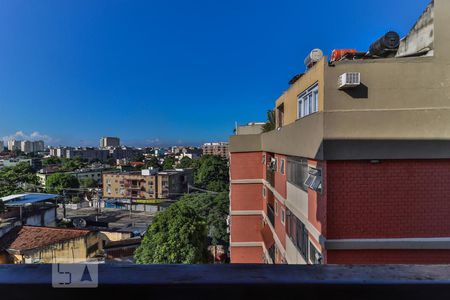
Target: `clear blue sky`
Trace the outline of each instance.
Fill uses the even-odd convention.
[[[120,136],[125,143],[135,145],[170,144],[197,144],[205,141],[226,140],[234,128],[234,122],[264,121],[267,109],[272,108],[278,95],[287,88],[287,82],[295,74],[304,71],[303,59],[312,48],[321,48],[328,56],[333,48],[354,48],[366,52],[370,43],[388,30],[394,30],[405,36],[430,0],[391,0],[386,2],[345,0],[346,5],[339,5],[339,1],[267,0],[160,0],[156,1],[94,0],[53,1],[39,0],[0,0],[0,138],[13,135],[38,138],[42,136],[52,144],[97,145],[100,137],[105,135]]]

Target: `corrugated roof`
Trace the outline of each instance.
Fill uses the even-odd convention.
[[[18,194],[7,196],[0,198],[1,202],[2,200],[6,206],[20,206],[26,204],[31,204],[33,203],[47,201],[61,196],[55,194],[35,193],[26,193],[24,194]]]

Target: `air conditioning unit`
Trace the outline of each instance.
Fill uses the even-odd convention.
[[[361,76],[359,72],[349,72],[343,74],[339,76],[338,81],[338,88],[340,89],[353,88],[360,85],[361,83]]]

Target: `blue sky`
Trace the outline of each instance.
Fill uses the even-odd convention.
[[[335,48],[354,48],[366,52],[371,42],[389,30],[394,30],[405,36],[430,0],[392,0],[385,4],[375,1],[346,0],[346,5],[338,5],[339,1],[265,0],[157,0],[130,1],[120,0],[26,0],[0,0],[0,137],[43,138],[53,145],[97,145],[100,137],[105,135],[120,136],[125,144],[136,145],[197,144],[207,141],[226,140],[232,132],[235,122],[265,121],[267,109],[272,108],[278,95],[287,88],[287,82],[295,74],[304,71],[303,60],[312,48],[321,48],[327,56]]]

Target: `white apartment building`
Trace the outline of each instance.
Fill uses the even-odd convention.
[[[21,149],[21,141],[16,141],[18,140],[10,139],[12,140],[8,140],[7,144],[9,152],[10,151],[22,150]]]

